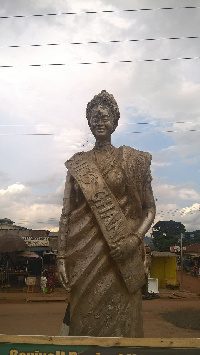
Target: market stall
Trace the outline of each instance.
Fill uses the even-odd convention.
[[[6,234],[0,235],[0,264],[1,284],[2,288],[6,289],[7,290],[10,286],[11,277],[13,277],[13,275],[19,274],[21,270],[17,270],[16,259],[17,252],[21,251],[26,250],[27,246],[23,238],[17,235],[9,233],[4,233]],[[26,270],[22,270],[22,272],[25,271],[26,273]]]

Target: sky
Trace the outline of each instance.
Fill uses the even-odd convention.
[[[0,169],[0,218],[9,218],[18,225],[29,228],[57,231],[61,213],[66,175],[65,161],[78,151],[90,150],[95,142],[88,127],[85,113],[87,104],[94,96],[104,89],[115,96],[121,115],[118,127],[112,137],[112,144],[116,146],[127,145],[152,154],[152,185],[157,208],[155,223],[160,220],[172,220],[183,223],[188,231],[200,230],[200,49],[200,1],[188,0],[59,0],[1,0],[0,17],[0,145],[1,152]],[[190,5],[197,8],[184,8]],[[164,7],[170,7],[173,9],[160,9]],[[146,8],[151,10],[139,10]]]

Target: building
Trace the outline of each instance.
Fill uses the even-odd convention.
[[[50,246],[52,251],[57,252],[58,250],[58,232],[49,232],[49,246]]]
[[[190,271],[194,274],[196,275],[193,276],[197,276],[200,275],[200,243],[196,243],[194,244],[188,245],[184,247],[183,253],[184,257],[184,265],[186,265],[185,270],[186,271],[192,270]],[[194,273],[194,267],[196,268],[196,272]]]
[[[49,231],[47,230],[34,230],[15,225],[12,221],[6,218],[2,220],[0,220],[0,235],[5,235],[6,233],[10,234],[17,235],[23,238],[26,243],[28,247],[27,250],[36,252],[42,256],[43,252],[50,251],[51,251],[51,248],[49,244]]]

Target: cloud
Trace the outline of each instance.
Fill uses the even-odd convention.
[[[159,179],[155,179],[153,183],[154,189],[154,195],[157,196],[157,199],[162,201],[164,197],[166,202],[171,201],[171,203],[175,202],[176,200],[183,201],[187,201],[191,200],[196,201],[200,200],[200,194],[192,188],[187,187],[183,185],[176,185],[164,184],[160,181],[158,184]]]
[[[153,161],[152,164],[153,167],[158,167],[169,166],[172,164],[170,163],[165,162]]]
[[[91,149],[94,143],[85,118],[85,111],[88,101],[103,89],[113,94],[117,101],[121,112],[120,126],[113,137],[116,146],[126,144],[141,150],[150,151],[153,155],[152,167],[154,194],[158,200],[157,209],[166,213],[162,218],[180,218],[189,228],[198,225],[197,213],[182,215],[181,210],[199,203],[199,179],[200,81],[198,60],[184,61],[179,60],[159,62],[133,62],[135,60],[199,56],[199,41],[194,39],[170,40],[161,38],[191,36],[199,32],[200,12],[191,9],[187,9],[123,12],[118,10],[146,7],[146,1],[128,0],[122,1],[115,0],[60,1],[46,0],[42,1],[8,0],[1,5],[0,15],[28,15],[24,18],[14,18],[2,20],[0,24],[0,32],[4,33],[1,46],[20,44],[23,48],[1,48],[1,65],[13,64],[15,68],[0,68],[0,91],[1,101],[0,114],[3,120],[0,127],[1,141],[1,181],[1,216],[20,221],[24,215],[28,224],[42,227],[41,218],[46,227],[55,228],[55,224],[50,224],[49,218],[54,218],[57,224],[61,210],[66,170],[64,162],[76,152]],[[36,17],[28,16],[34,14],[57,13],[66,11],[78,12],[78,15],[65,15]],[[68,43],[93,41],[108,42],[112,40],[119,40],[125,42],[73,45]],[[160,40],[133,42],[128,41],[129,39],[157,38]],[[88,10],[100,11],[98,14],[80,14]],[[49,63],[64,63],[66,66],[48,66]],[[115,13],[99,13],[107,9],[117,10]],[[151,8],[158,8],[157,1],[151,1]],[[132,60],[132,63],[116,63],[120,60]],[[45,44],[41,47],[30,47],[29,44]],[[171,1],[169,6],[178,7],[177,2]],[[107,61],[111,64],[95,64],[98,61]],[[80,66],[79,62],[89,62],[93,64]],[[44,65],[40,67],[29,67],[34,63]],[[48,43],[61,43],[57,46],[47,46]],[[165,7],[165,2],[160,0],[159,7]],[[136,124],[147,122],[146,126]],[[178,214],[171,212],[178,209]],[[138,135],[131,132],[140,131]]]
[[[46,194],[42,197],[36,196],[31,188],[18,183],[8,186],[8,188],[4,190],[0,190],[1,200],[1,214],[2,218],[9,216],[17,224],[28,228],[37,229],[47,229],[49,230],[58,228],[59,219],[61,214],[63,193],[64,189],[64,181],[62,181],[61,185],[57,188],[55,192]]]
[[[200,204],[198,203],[194,203],[192,206],[183,208],[181,212],[186,215],[192,212],[200,211]]]
[[[164,184],[158,180],[153,183],[153,187],[154,195],[156,199],[156,205],[157,209],[156,222],[160,220],[170,220],[178,221],[182,222],[185,226],[187,230],[192,231],[199,228],[199,208],[200,194],[192,188],[187,187],[182,185],[174,185]],[[191,202],[193,204],[188,206]]]
[[[19,183],[20,182],[18,182],[14,184],[7,187],[9,188],[5,189],[1,189],[0,191],[0,195],[11,194],[15,193],[13,194],[15,194],[19,192],[20,192],[25,189],[25,186],[24,185]]]
[[[198,194],[195,190],[191,189],[186,189],[184,188],[180,190],[180,198],[186,200],[200,200],[200,194]]]
[[[8,173],[4,172],[5,171],[0,171],[0,175],[1,187],[5,186],[3,185],[7,186],[7,184],[9,181],[9,177]]]
[[[182,209],[181,212],[180,212],[184,221],[184,223],[188,231],[192,231],[199,230],[199,221],[200,205],[199,203],[195,203],[190,206],[188,206]]]

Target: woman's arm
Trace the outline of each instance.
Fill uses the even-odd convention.
[[[129,254],[132,254],[143,241],[143,238],[151,226],[154,220],[156,212],[156,208],[152,190],[151,183],[152,177],[151,179],[150,168],[148,168],[146,173],[145,180],[143,188],[143,205],[142,209],[143,215],[140,223],[136,231],[132,234],[127,239],[120,243],[119,243],[117,247],[113,244],[113,249],[110,253],[114,260],[118,262],[126,259]]]
[[[69,221],[70,207],[69,209],[70,203],[70,177],[69,172],[67,175],[64,194],[63,203],[63,207],[59,225],[58,244],[58,250],[57,263],[58,275],[61,282],[64,288],[69,292],[70,290],[69,279],[67,274],[66,263],[66,255],[67,241],[67,237]]]
[[[148,168],[148,175],[147,179],[145,183],[144,190],[143,212],[143,217],[141,223],[138,228],[137,232],[138,236],[140,236],[143,238],[146,232],[148,231],[152,224],[154,220],[156,212],[156,208],[153,194],[151,184],[151,178],[150,171]]]

